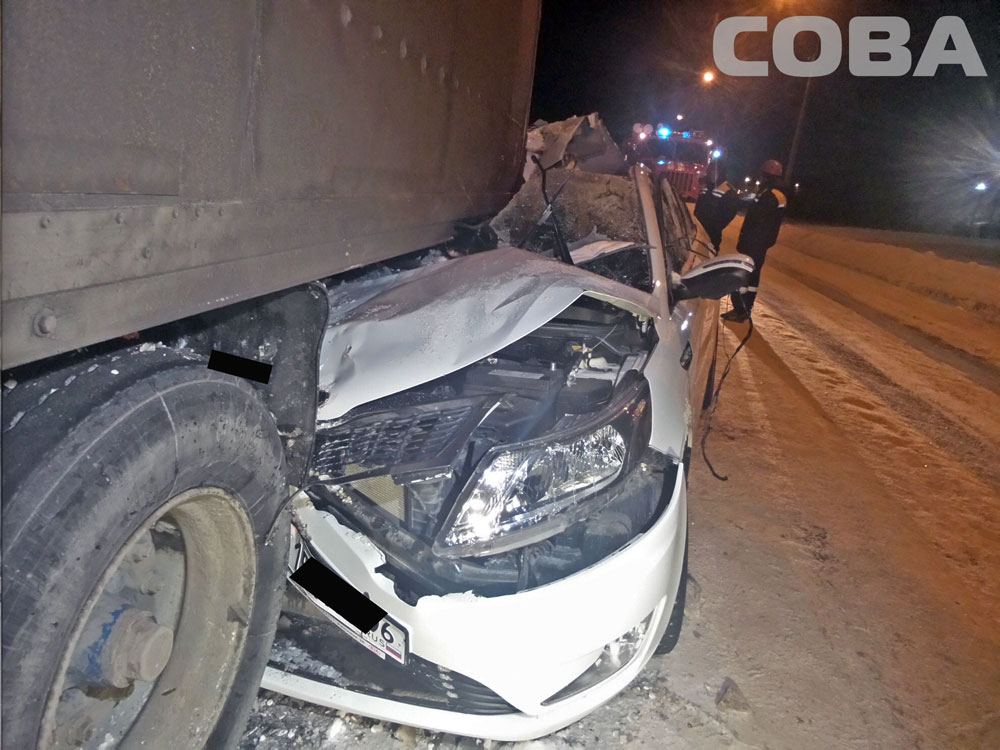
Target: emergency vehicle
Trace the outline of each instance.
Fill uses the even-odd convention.
[[[675,130],[661,124],[656,127],[637,124],[627,146],[627,157],[630,162],[644,165],[652,171],[657,182],[664,176],[685,200],[697,200],[702,176],[714,169],[714,164],[722,155],[720,148],[701,131]]]

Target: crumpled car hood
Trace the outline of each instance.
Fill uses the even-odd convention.
[[[583,295],[603,299],[642,316],[655,317],[658,303],[651,295],[575,267],[512,247],[505,247],[367,281],[346,284],[331,291],[331,314],[320,357],[319,387],[331,395],[318,409],[318,421],[336,419],[356,406],[424,383],[481,360],[546,324]]]

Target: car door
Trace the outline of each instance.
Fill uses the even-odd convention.
[[[692,429],[696,426],[705,398],[716,350],[718,301],[704,299],[672,300],[671,319],[676,323],[685,347],[685,357],[691,358],[687,368],[689,375],[689,400],[692,412]],[[682,275],[713,256],[709,254],[709,245],[702,229],[693,219],[687,205],[664,177],[657,184],[657,206],[661,237],[668,270]]]

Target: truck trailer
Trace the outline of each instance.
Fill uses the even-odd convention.
[[[493,739],[527,739],[559,729],[613,697],[679,633],[686,567],[686,479],[692,432],[713,380],[717,299],[740,285],[752,266],[744,258],[715,259],[677,193],[641,167],[589,173],[572,156],[573,128],[524,180],[526,133],[540,12],[538,0],[418,2],[208,1],[169,4],[11,0],[3,5],[2,383],[3,553],[3,743],[5,747],[232,747],[238,742],[260,686],[328,706],[411,725]]]

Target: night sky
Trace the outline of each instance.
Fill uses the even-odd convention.
[[[839,22],[843,39],[842,63],[833,75],[813,79],[794,179],[803,186],[792,206],[794,216],[818,221],[873,226],[961,232],[972,202],[993,196],[1000,182],[1000,3],[983,1],[921,2],[834,2],[830,0],[696,0],[544,0],[531,119],[554,120],[598,110],[616,139],[627,138],[634,122],[669,122],[683,112],[685,128],[705,130],[723,147],[729,177],[741,182],[769,157],[786,163],[806,79],[784,76],[771,61],[769,77],[737,78],[719,74],[712,60],[712,35],[717,21],[733,15],[768,15],[770,31],[783,16],[824,15]],[[911,36],[908,45],[915,65],[937,18],[954,14],[965,20],[988,77],[965,77],[960,66],[942,65],[934,78],[856,78],[848,72],[848,21],[857,15],[900,16],[909,21]],[[740,35],[736,50],[743,59],[770,59],[770,33]],[[795,40],[800,58],[806,59],[817,36],[804,32]],[[700,78],[705,70],[717,71],[716,82],[708,87]],[[991,184],[988,197],[972,189],[980,180]]]

